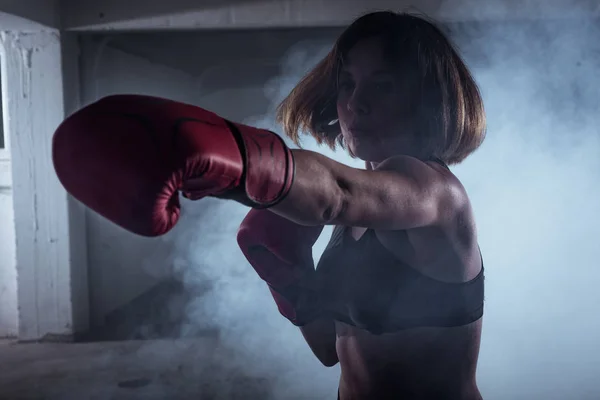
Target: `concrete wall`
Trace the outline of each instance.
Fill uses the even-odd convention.
[[[68,69],[76,56],[75,48],[63,45],[63,40],[57,31],[50,29],[31,30],[29,25],[26,31],[1,32],[0,37],[0,56],[3,60],[2,77],[2,94],[4,126],[10,148],[10,155],[14,218],[14,240],[16,260],[16,290],[18,305],[18,337],[23,340],[71,336],[76,329],[86,329],[85,303],[79,300],[86,297],[86,291],[80,280],[73,280],[72,270],[85,271],[85,261],[81,256],[85,249],[73,249],[71,239],[72,210],[67,196],[53,172],[51,157],[51,139],[53,131],[64,118],[66,107],[72,106],[72,101],[65,98],[65,87],[76,87],[79,82],[64,79],[63,69]],[[10,288],[5,294],[14,298],[14,270],[4,270]],[[5,229],[12,223],[9,208],[2,208],[8,219]],[[14,332],[14,313],[8,324]],[[12,256],[8,254],[5,266],[9,266]],[[10,26],[17,26],[20,20],[11,21]],[[11,233],[4,233],[8,240],[12,239]]]
[[[81,232],[84,221],[81,217],[81,207],[70,200],[53,173],[50,153],[52,133],[64,116],[78,106],[79,85],[77,56],[78,44],[73,34],[59,32],[60,13],[59,0],[8,0],[0,3],[0,55],[2,82],[2,120],[5,148],[0,150],[0,304],[0,336],[18,336],[20,340],[57,339],[71,338],[75,331],[85,331],[88,325],[87,276],[85,249],[77,240],[86,241]]]
[[[83,42],[80,65],[77,61],[78,44],[75,38],[51,28],[59,27],[70,31],[163,30],[244,28],[341,27],[360,14],[375,8],[403,9],[415,2],[387,0],[286,0],[196,1],[190,0],[117,2],[113,0],[13,0],[0,3],[0,21],[3,31],[0,40],[5,63],[3,78],[4,124],[11,143],[11,161],[0,162],[0,185],[13,191],[12,205],[8,189],[4,189],[4,205],[0,204],[6,240],[2,255],[5,267],[0,273],[7,283],[5,292],[0,285],[0,301],[6,300],[0,331],[14,332],[14,298],[18,300],[18,332],[22,339],[36,339],[50,335],[67,335],[86,329],[89,303],[94,323],[101,323],[104,315],[154,285],[160,278],[160,265],[151,265],[153,260],[160,264],[169,250],[162,242],[135,237],[104,221],[67,196],[54,175],[49,155],[51,134],[66,113],[101,96],[118,92],[154,94],[202,105],[235,120],[263,114],[271,103],[262,86],[272,73],[284,43],[254,59],[244,50],[265,39],[239,30],[237,37],[213,39],[227,56],[225,60],[202,47],[180,47],[173,52],[183,54],[180,68],[160,51],[158,56],[171,66],[123,52],[109,42],[107,46],[91,39]],[[419,1],[419,9],[442,21],[524,18],[531,19],[597,15],[600,9],[591,1],[532,1],[520,6],[510,0],[480,8],[471,0]],[[192,56],[205,60],[195,75],[185,61]],[[146,40],[146,48],[153,48],[155,38]],[[16,267],[11,264],[11,250],[15,253]],[[79,100],[80,71],[83,97]],[[15,230],[10,230],[12,208]],[[181,44],[173,40],[174,50]]]
[[[478,0],[275,0],[177,0],[164,1],[132,0],[127,1],[103,0],[62,0],[62,25],[64,29],[91,31],[115,30],[128,30],[221,29],[343,26],[364,12],[379,9],[403,10],[409,8],[417,9],[438,20],[449,22],[481,20],[534,19],[557,19],[599,15],[600,9],[595,1],[585,0],[499,0],[482,3]]]
[[[47,28],[59,28],[61,17],[61,10],[59,6],[60,0],[2,0],[0,3],[0,19],[2,23],[1,29],[5,31],[13,30],[34,32]]]
[[[89,37],[79,39],[74,35],[47,27],[54,24],[56,16],[36,13],[36,2],[8,4],[17,15],[2,19],[11,30],[2,34],[4,97],[6,135],[11,143],[11,160],[6,150],[0,153],[0,184],[3,188],[0,210],[3,222],[0,276],[4,285],[0,290],[0,336],[17,335],[23,340],[69,336],[87,330],[90,317],[93,324],[101,325],[105,316],[155,285],[168,269],[169,248],[166,243],[134,236],[105,221],[68,196],[54,175],[50,157],[51,135],[65,115],[98,98],[112,93],[143,93],[162,96],[204,106],[239,122],[251,116],[263,115],[271,103],[264,91],[264,82],[277,73],[279,47],[266,46],[271,52],[265,56],[259,51],[254,59],[242,50],[252,44],[269,42],[242,31],[222,38],[218,45],[209,38],[200,38],[198,53],[192,64],[185,62],[189,48],[180,47],[180,63],[166,67],[172,60],[161,63],[120,50],[107,40]],[[194,75],[188,71],[199,60],[205,60]],[[156,37],[148,36],[145,48],[152,48]],[[212,57],[211,49],[221,49],[222,57]],[[178,47],[178,41],[171,41],[173,47]],[[157,51],[159,59],[165,52]]]
[[[140,93],[161,96],[202,106],[234,121],[245,121],[249,118],[264,116],[274,103],[265,88],[266,84],[281,73],[282,58],[288,49],[304,36],[302,31],[281,35],[279,40],[270,39],[269,46],[265,46],[260,38],[269,32],[232,32],[215,35],[189,32],[191,39],[186,41],[189,46],[182,46],[176,35],[169,43],[168,34],[100,36],[85,36],[82,41],[82,83],[83,105],[106,95],[117,93]],[[102,326],[107,315],[157,284],[170,272],[172,255],[169,240],[140,237],[126,232],[88,209],[86,216],[91,316],[93,325]],[[227,48],[220,57],[209,49]],[[252,53],[247,47],[268,47]],[[195,62],[181,55],[194,53]],[[164,48],[172,48],[165,59]],[[173,59],[181,59],[180,64],[173,63]],[[131,53],[141,53],[142,57]]]
[[[0,338],[17,336],[18,332],[17,275],[16,266],[14,216],[12,196],[10,162],[7,160],[0,160],[0,221],[3,221],[0,225]]]
[[[161,240],[146,238],[134,235],[109,222],[90,210],[86,210],[87,242],[91,323],[101,327],[107,314],[130,301],[155,285],[160,280],[162,267],[159,262],[167,257],[168,252]],[[162,66],[111,47],[110,42],[87,37],[82,42],[81,64],[83,104],[87,104],[107,95],[121,93],[156,95],[189,103],[194,100],[194,77],[177,70]]]
[[[0,245],[0,337],[13,337],[18,335],[17,275],[16,264],[16,250],[14,216],[12,182],[12,171],[8,146],[3,126],[0,132]],[[6,66],[4,57],[0,55],[0,65]],[[2,79],[5,74],[5,68],[0,68]],[[0,125],[4,122],[5,118],[1,118]],[[0,117],[2,117],[1,106],[0,108]]]

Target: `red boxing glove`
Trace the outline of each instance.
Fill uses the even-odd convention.
[[[294,173],[294,163],[291,151],[279,136],[269,131],[230,122],[213,113],[198,107],[155,97],[136,95],[116,95],[104,98],[74,113],[59,126],[54,135],[52,153],[55,170],[61,183],[71,195],[101,215],[127,230],[145,236],[157,236],[167,232],[177,223],[180,213],[179,190],[187,197],[195,200],[210,196],[232,199],[251,207],[264,208],[274,205],[286,196],[291,186]]]
[[[242,252],[261,278],[267,282],[280,312],[285,317],[289,319],[295,325],[302,326],[318,317],[321,309],[314,279],[315,272],[312,252],[312,248],[324,227],[306,226],[299,225],[268,210],[262,210],[252,209],[242,222],[238,231],[237,240]]]

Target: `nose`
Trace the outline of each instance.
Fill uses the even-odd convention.
[[[355,114],[361,115],[365,115],[370,113],[371,109],[370,105],[367,99],[363,90],[356,88],[349,99],[347,105],[348,110]]]

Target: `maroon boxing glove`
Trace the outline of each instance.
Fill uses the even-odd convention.
[[[243,253],[261,278],[267,282],[281,314],[296,325],[301,326],[317,318],[321,311],[319,296],[314,277],[315,273],[312,251],[313,246],[322,231],[323,226],[303,226],[279,216],[268,210],[251,209],[241,224],[237,236],[238,243]]]
[[[198,107],[155,97],[136,95],[116,95],[104,98],[78,111],[66,119],[55,132],[53,139],[53,162],[59,180],[69,193],[84,204],[113,222],[130,231],[145,236],[156,236],[168,232],[177,222],[180,213],[179,192],[190,199],[200,199],[206,196],[216,196],[235,200],[251,207],[262,208],[274,205],[286,196],[291,186],[294,173],[294,164],[291,151],[279,136],[269,131],[230,122],[213,113]]]

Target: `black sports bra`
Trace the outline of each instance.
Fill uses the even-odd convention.
[[[317,266],[317,275],[321,283],[320,290],[324,304],[328,304],[327,313],[334,319],[366,330],[375,334],[388,333],[416,327],[448,327],[466,325],[479,319],[483,315],[484,273],[483,265],[478,275],[470,281],[462,283],[448,283],[439,281],[424,275],[411,267],[401,262],[388,250],[383,246],[372,229],[367,230],[359,240],[353,240],[348,227],[335,227],[331,239]]]
[[[375,334],[388,333],[415,327],[448,327],[465,325],[480,319],[483,314],[484,292],[484,269],[473,279],[464,283],[445,283],[426,276],[400,261],[380,243],[374,231],[370,229],[357,241],[350,234],[349,228],[338,226],[334,230],[330,241],[317,266],[322,301],[328,305],[326,313],[334,319],[366,330]]]
[[[330,241],[317,266],[317,274],[320,285],[320,296],[327,309],[326,313],[334,319],[359,327],[375,334],[387,333],[415,327],[448,327],[465,325],[482,318],[484,305],[484,276],[483,259],[481,272],[473,280],[463,283],[445,283],[426,276],[400,261],[381,244],[373,230],[369,228],[360,239],[356,240],[351,236],[349,228],[338,226],[334,230]],[[437,157],[430,160],[448,168],[446,164]]]

